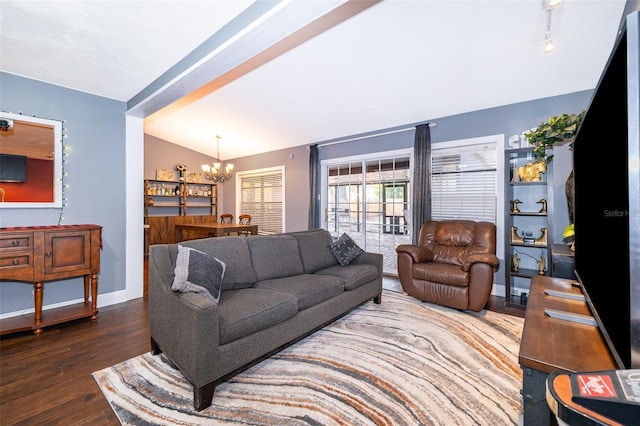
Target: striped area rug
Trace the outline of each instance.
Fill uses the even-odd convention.
[[[92,374],[123,425],[198,425],[202,424],[297,425],[510,425],[521,422],[521,373],[517,357],[524,319],[488,311],[477,313],[463,312],[418,301],[401,293],[383,290],[382,304],[367,303],[310,336],[216,387],[212,406],[200,412],[193,410],[192,388],[177,369],[162,355],[156,356],[147,353]]]

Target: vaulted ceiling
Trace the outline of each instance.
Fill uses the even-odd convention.
[[[594,88],[610,54],[625,5],[625,0],[563,0],[551,14],[551,36],[556,46],[552,54],[542,52],[549,19],[542,0],[304,0],[282,1],[212,0],[158,1],[56,0],[40,1],[0,0],[0,70],[125,102],[130,114],[145,117],[145,133],[214,156],[216,135],[221,135],[221,159],[228,159],[364,133],[487,108]]]

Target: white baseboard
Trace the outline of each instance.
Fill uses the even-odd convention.
[[[126,289],[113,292],[98,295],[98,308],[128,301],[137,297],[128,298]],[[81,298],[80,299],[76,299],[48,305],[43,305],[43,311],[57,308],[79,303],[83,303],[85,299]],[[36,310],[32,307],[27,309],[7,313],[0,315],[0,319],[4,319],[23,315],[32,313]]]
[[[494,283],[492,288],[491,295],[501,297],[505,297],[506,292],[505,287],[504,285]]]
[[[494,284],[492,290],[491,295],[502,297],[505,297],[506,293],[506,290],[504,285],[496,284]],[[530,291],[529,290],[522,288],[513,287],[511,290],[513,296],[519,296],[523,293],[527,293]]]

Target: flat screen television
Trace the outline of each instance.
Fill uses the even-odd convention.
[[[0,182],[25,182],[27,175],[27,156],[4,154],[0,154]]]
[[[576,277],[594,317],[620,369],[640,368],[640,104],[640,19],[637,9],[626,17],[606,66],[592,97],[574,141],[575,263]]]

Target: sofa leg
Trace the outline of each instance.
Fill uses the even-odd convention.
[[[211,382],[201,387],[194,386],[194,407],[196,411],[201,411],[211,405],[214,393],[215,387],[215,382]]]
[[[381,293],[380,293],[373,298],[374,303],[379,304],[381,304]]]
[[[162,351],[160,347],[158,345],[152,337],[151,340],[151,351],[152,355],[157,355],[161,353]]]

